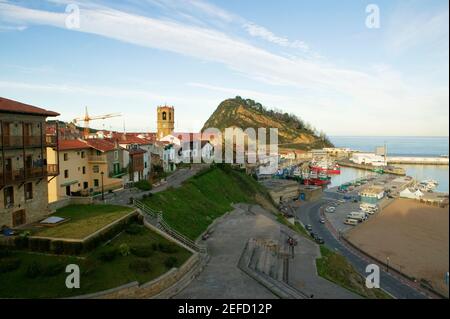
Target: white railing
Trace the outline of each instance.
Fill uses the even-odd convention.
[[[199,253],[206,254],[206,246],[197,244],[195,242],[185,236],[174,229],[164,220],[162,212],[154,210],[140,201],[135,199],[133,202],[135,207],[139,209],[148,216],[153,219],[156,219],[158,228],[177,241]]]

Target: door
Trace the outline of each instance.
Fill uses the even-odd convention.
[[[13,223],[13,227],[17,227],[26,223],[26,215],[25,210],[21,210],[14,212],[12,215]]]
[[[9,183],[12,181],[12,175],[13,177],[12,170],[12,160],[11,158],[7,158],[6,160],[5,158],[5,172],[6,182]]]
[[[32,140],[32,131],[31,124],[29,123],[24,123],[23,131],[24,135],[25,142],[27,146],[32,145],[33,141]]]
[[[71,189],[70,185],[68,186],[66,186],[66,194],[67,196],[71,196]]]
[[[25,168],[26,176],[28,177],[32,177],[33,174],[32,169],[33,163],[32,156],[28,155],[29,156],[26,156],[25,164]]]
[[[10,146],[10,123],[3,123],[3,142],[5,146]]]

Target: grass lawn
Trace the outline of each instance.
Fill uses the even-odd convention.
[[[380,289],[370,289],[365,286],[365,280],[344,257],[336,253],[321,245],[320,249],[322,257],[317,259],[316,262],[318,274],[322,277],[335,283],[355,293],[367,298],[374,299],[392,299],[389,295]]]
[[[254,203],[256,194],[262,194],[264,191],[262,186],[251,177],[239,172],[226,167],[224,168],[215,167],[203,172],[202,172],[185,182],[181,187],[169,189],[165,191],[154,194],[143,202],[153,209],[163,211],[163,215],[168,224],[181,233],[194,240],[205,231],[214,220],[232,209],[231,204],[243,202]]]
[[[12,271],[0,272],[0,298],[54,298],[75,296],[110,289],[134,281],[144,283],[156,278],[168,271],[172,267],[165,264],[169,256],[177,259],[172,261],[174,266],[178,266],[184,263],[192,254],[188,251],[171,243],[162,237],[152,232],[143,226],[132,225],[128,228],[134,228],[133,234],[124,232],[115,238],[107,245],[98,248],[84,258],[79,258],[64,256],[53,256],[20,251],[13,252],[8,256],[0,256],[0,264],[5,265],[8,260],[21,260],[18,268]],[[68,289],[65,285],[65,280],[67,275],[64,271],[66,264],[74,263],[80,266],[81,276],[80,289]],[[30,265],[37,264],[42,271],[34,278],[30,278]],[[150,255],[138,257],[134,251],[135,247],[144,247],[148,253],[150,249]],[[119,248],[123,243],[131,247],[131,253],[127,256],[122,255]],[[115,252],[113,260],[106,261],[103,256],[105,252]],[[49,272],[51,268],[55,269]]]
[[[58,238],[82,239],[105,226],[126,215],[133,211],[133,208],[111,205],[71,205],[60,209],[52,215],[71,219],[69,221],[57,226],[51,227],[46,227],[38,230],[32,235]]]

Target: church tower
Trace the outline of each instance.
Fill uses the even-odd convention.
[[[157,138],[158,140],[168,135],[173,133],[174,129],[174,107],[165,105],[166,106],[159,106],[157,109]]]

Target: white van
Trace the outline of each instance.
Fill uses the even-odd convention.
[[[364,212],[352,212],[347,215],[347,218],[354,219],[362,222],[368,219],[367,214]]]
[[[347,218],[344,222],[344,224],[354,226],[358,225],[358,220],[350,218]]]

